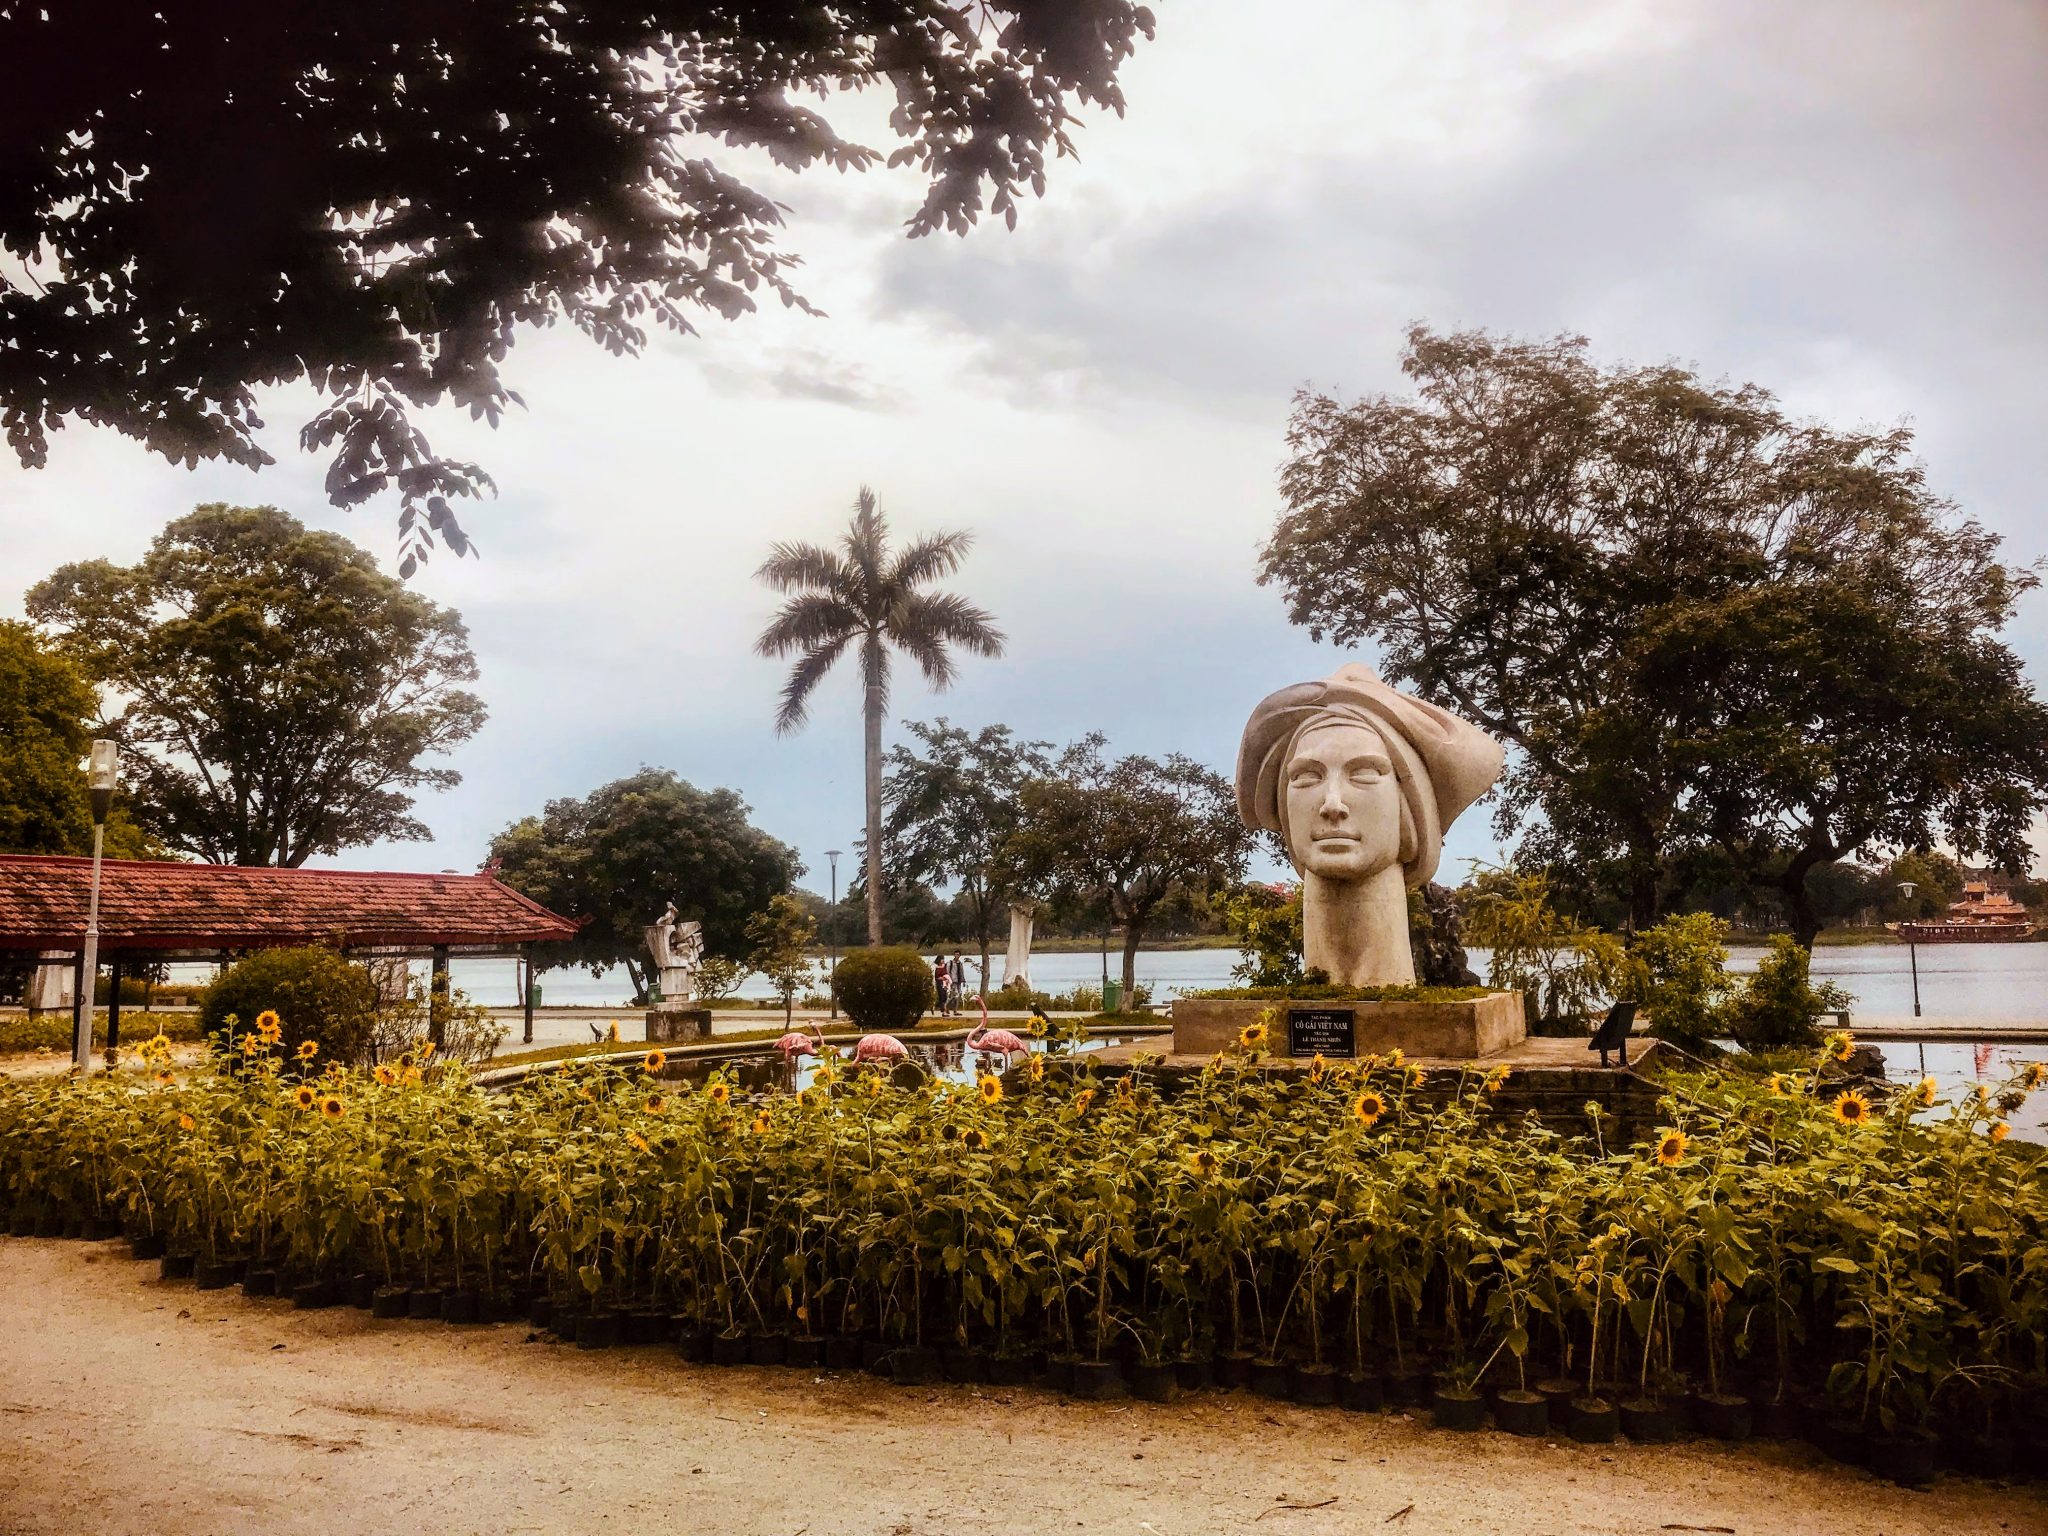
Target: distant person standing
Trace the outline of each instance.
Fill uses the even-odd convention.
[[[943,953],[935,954],[933,966],[937,1012],[943,1016],[949,1015],[951,1011],[950,1003],[951,981],[950,969]]]
[[[952,993],[955,1000],[956,1010],[964,1004],[966,977],[966,968],[962,954],[956,950],[950,962],[949,970]]]

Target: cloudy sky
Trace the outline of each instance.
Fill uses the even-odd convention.
[[[902,687],[897,715],[1008,724],[1058,742],[1099,727],[1120,750],[1184,751],[1227,770],[1246,709],[1268,689],[1327,671],[1339,657],[1288,628],[1277,597],[1253,584],[1254,554],[1273,519],[1288,397],[1302,384],[1357,394],[1394,387],[1405,324],[1587,334],[1605,358],[1686,363],[1774,388],[1795,410],[1844,424],[1913,423],[1933,483],[2032,560],[2048,555],[2048,281],[2048,10],[2030,0],[1522,3],[1512,0],[1300,0],[1271,31],[1230,0],[1159,0],[1159,37],[1126,68],[1127,117],[1092,119],[1018,228],[908,242],[900,234],[920,187],[902,176],[813,174],[782,186],[806,292],[828,318],[769,312],[618,360],[563,332],[521,338],[506,372],[529,406],[495,433],[432,421],[437,446],[483,460],[502,493],[465,516],[482,558],[437,558],[418,583],[470,622],[492,720],[456,761],[466,783],[421,805],[435,840],[348,853],[357,867],[474,869],[494,831],[545,802],[653,763],[744,793],[762,825],[800,848],[822,889],[826,847],[850,847],[860,821],[858,696],[850,674],[826,684],[807,732],[778,740],[770,723],[779,670],[749,649],[773,604],[749,576],[773,539],[831,537],[866,481],[902,530],[971,527],[979,542],[957,586],[996,614],[1011,640],[1005,660],[973,663],[948,697]],[[270,502],[392,555],[390,509],[335,512],[318,495],[322,467],[293,446],[309,397],[288,391],[267,402],[277,466],[262,473],[169,467],[119,438],[74,428],[59,435],[46,471],[0,466],[0,612],[19,613],[21,589],[67,559],[138,556],[161,524],[203,499]],[[2037,682],[2048,678],[2048,603],[2033,599],[2017,634]],[[1445,871],[1494,850],[1477,814],[1454,834]]]

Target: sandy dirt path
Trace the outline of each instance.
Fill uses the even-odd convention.
[[[1588,1448],[1491,1434],[1456,1436],[1402,1418],[1301,1410],[1231,1394],[1171,1405],[1083,1405],[1038,1392],[958,1387],[915,1389],[783,1371],[687,1367],[662,1350],[584,1352],[530,1339],[525,1327],[457,1329],[194,1291],[125,1258],[125,1245],[0,1240],[0,1533],[221,1533],[716,1532],[723,1536],[956,1536],[1084,1531],[1179,1536],[1242,1529],[1272,1536],[1701,1532],[2038,1533],[2048,1529],[2048,1502],[2035,1490],[1947,1480],[1930,1492],[1904,1493],[1790,1447]]]

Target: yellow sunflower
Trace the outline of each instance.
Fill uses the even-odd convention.
[[[656,1094],[651,1096],[646,1100],[645,1107],[648,1113],[658,1115],[665,1111],[667,1101],[662,1095]]]
[[[314,1109],[318,1102],[318,1096],[315,1090],[309,1085],[302,1085],[295,1090],[294,1101],[300,1111],[308,1111]]]
[[[1683,1160],[1690,1141],[1682,1131],[1674,1129],[1663,1134],[1657,1146],[1656,1157],[1659,1164],[1667,1167],[1677,1165]]]
[[[962,1146],[968,1150],[975,1151],[984,1149],[988,1144],[986,1136],[980,1129],[971,1127],[962,1132],[961,1139]]]
[[[1001,1079],[993,1073],[982,1073],[977,1079],[976,1090],[982,1102],[992,1104],[998,1102],[1003,1098],[1004,1091]]]
[[[1032,1054],[1025,1063],[1027,1079],[1031,1084],[1036,1085],[1043,1082],[1045,1069],[1042,1055]]]
[[[181,1113],[178,1122],[180,1129],[186,1131],[190,1131],[196,1128],[196,1120],[188,1113]]]
[[[317,1042],[309,1038],[301,1042],[297,1049],[298,1059],[302,1061],[310,1061],[316,1057],[319,1051],[319,1046]]]
[[[256,1017],[255,1026],[256,1032],[265,1043],[275,1043],[282,1035],[282,1022],[278,1014],[271,1010],[264,1010]]]
[[[1834,1052],[1834,1059],[1840,1062],[1847,1062],[1853,1054],[1854,1046],[1852,1035],[1846,1031],[1837,1035]]]
[[[1831,1112],[1837,1121],[1844,1124],[1857,1125],[1866,1123],[1870,1116],[1870,1106],[1867,1097],[1859,1091],[1852,1090],[1843,1093],[1833,1101]]]
[[[320,1112],[324,1118],[337,1121],[345,1116],[346,1111],[344,1101],[337,1096],[329,1096],[321,1102]]]
[[[1213,1151],[1203,1148],[1191,1154],[1188,1160],[1190,1168],[1199,1176],[1205,1178],[1213,1176],[1220,1166],[1220,1160]]]
[[[2036,1090],[2048,1079],[2048,1063],[2030,1062],[2024,1068],[2021,1075],[2021,1086],[2029,1092]]]
[[[420,1041],[417,1048],[421,1062],[427,1061],[435,1054],[437,1047],[432,1039]]]
[[[170,1085],[174,1080],[174,1074],[167,1070],[159,1070],[155,1075],[155,1081],[160,1085]]]
[[[1988,1133],[1990,1140],[1994,1143],[2000,1142],[2010,1134],[2010,1126],[2005,1121],[2001,1120],[1994,1123],[1990,1128]]]
[[[705,1096],[712,1104],[722,1106],[729,1101],[731,1094],[730,1086],[723,1081],[714,1079],[705,1088]]]
[[[1770,1075],[1768,1087],[1769,1094],[1773,1096],[1787,1096],[1787,1091],[1784,1084],[1783,1073],[1775,1072]]]
[[[629,1144],[636,1150],[644,1153],[649,1150],[649,1144],[643,1136],[636,1132],[630,1132],[627,1137]]]
[[[1368,1088],[1359,1094],[1352,1106],[1352,1113],[1363,1125],[1369,1128],[1385,1115],[1387,1107],[1386,1100],[1375,1090]]]
[[[241,1038],[239,1047],[244,1055],[252,1057],[261,1050],[261,1041],[255,1033],[245,1033]]]
[[[1318,1052],[1312,1059],[1309,1070],[1310,1082],[1320,1084],[1328,1071],[1328,1064],[1322,1053]]]
[[[1079,1091],[1074,1097],[1073,1104],[1077,1112],[1086,1113],[1091,1106],[1096,1095],[1096,1090],[1092,1088],[1086,1088]]]
[[[1406,1086],[1410,1089],[1417,1089],[1423,1086],[1426,1079],[1426,1074],[1424,1069],[1418,1065],[1411,1065],[1407,1070]]]
[[[414,1085],[422,1082],[423,1074],[419,1067],[415,1066],[405,1069],[401,1076],[402,1083],[409,1085]]]
[[[1510,1070],[1504,1065],[1497,1065],[1489,1070],[1482,1084],[1483,1091],[1489,1095],[1497,1094],[1507,1081]]]
[[[1263,1048],[1267,1043],[1270,1036],[1269,1028],[1265,1024],[1256,1022],[1245,1026],[1239,1032],[1238,1041],[1240,1048],[1249,1051]]]
[[[1914,1095],[1914,1099],[1920,1107],[1931,1107],[1935,1102],[1937,1091],[1937,1081],[1930,1075],[1920,1081]]]
[[[614,1020],[609,1024],[606,1037],[607,1043],[615,1043],[619,1041],[620,1037],[618,1021]]]
[[[752,1129],[756,1135],[765,1135],[771,1128],[771,1120],[766,1112],[757,1113],[752,1125]]]
[[[642,1068],[643,1072],[651,1075],[660,1073],[666,1066],[666,1054],[662,1051],[657,1049],[648,1051],[643,1057]]]
[[[374,1070],[373,1075],[377,1083],[387,1087],[394,1086],[398,1080],[397,1074],[389,1065],[379,1064]]]

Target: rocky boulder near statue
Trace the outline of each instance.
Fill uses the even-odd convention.
[[[1476,725],[1389,686],[1369,667],[1352,662],[1323,680],[1297,684],[1271,694],[1253,710],[1242,737],[1236,776],[1237,805],[1247,825],[1279,833],[1303,882],[1304,962],[1336,984],[1361,987],[1413,984],[1418,974],[1410,940],[1408,890],[1428,885],[1440,861],[1444,834],[1455,818],[1491,788],[1504,766],[1503,748]]]

